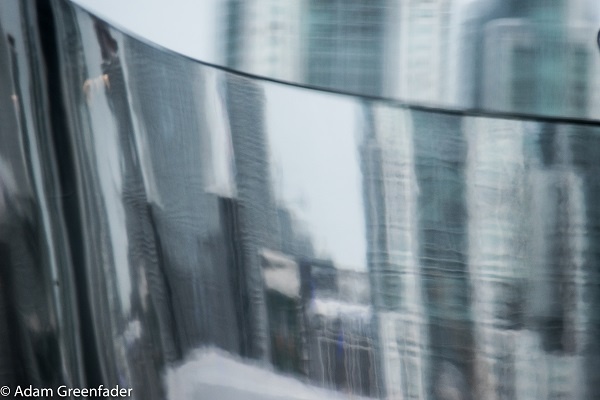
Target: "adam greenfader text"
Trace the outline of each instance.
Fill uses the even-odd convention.
[[[79,398],[80,397],[104,397],[109,398],[122,397],[122,398],[131,397],[132,389],[128,388],[123,388],[118,385],[111,388],[105,387],[102,385],[92,388],[70,388],[63,385],[55,389],[51,388],[35,388],[30,385],[26,387],[17,386],[12,394],[15,398],[22,397],[26,398],[45,397],[53,397],[51,396]]]

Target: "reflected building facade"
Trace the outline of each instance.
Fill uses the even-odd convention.
[[[364,136],[361,148],[369,244],[369,266],[381,395],[387,398],[473,399],[589,398],[597,389],[595,368],[599,354],[592,334],[598,327],[592,304],[597,298],[595,260],[594,210],[595,186],[587,180],[593,149],[580,153],[582,144],[598,133],[596,128],[553,125],[515,120],[465,119],[369,104],[364,107]]]
[[[524,113],[553,115],[564,114],[582,118],[590,116],[599,104],[598,92],[599,78],[591,72],[597,70],[600,64],[597,54],[597,44],[589,38],[596,37],[598,8],[593,1],[557,1],[551,6],[542,1],[531,1],[526,4],[522,2],[507,2],[498,14],[484,25],[483,69],[481,85],[481,106],[485,109],[496,109]]]
[[[487,269],[491,276],[502,276],[494,289],[477,281],[488,273],[472,269],[474,285],[488,299],[513,299],[513,305],[495,301],[488,311],[491,318],[486,334],[478,328],[479,341],[496,344],[496,355],[489,355],[486,368],[504,368],[510,376],[479,388],[483,396],[504,394],[505,398],[536,398],[587,397],[598,391],[593,365],[598,362],[597,346],[580,332],[594,332],[594,317],[583,299],[596,297],[588,282],[594,282],[595,238],[581,233],[594,231],[593,188],[586,179],[587,171],[575,159],[574,146],[595,134],[593,128],[516,123],[496,128],[502,132],[513,131],[514,143],[503,153],[512,155],[497,161],[502,164],[506,181],[497,185],[497,196],[514,199],[521,197],[518,207],[525,203],[536,220],[535,227],[518,225],[525,215],[504,216],[504,221],[514,221],[514,234],[514,240],[503,245],[521,260],[505,263],[518,270],[511,271],[508,267],[483,267],[477,260],[470,267]],[[567,114],[582,118],[588,117],[598,106],[598,74],[590,72],[598,69],[597,47],[589,38],[597,35],[594,20],[597,13],[592,2],[558,2],[551,8],[540,2],[533,2],[527,7],[520,3],[508,5],[512,18],[492,20],[486,26],[482,89],[483,107],[538,114]],[[493,162],[501,134],[494,136],[486,162]],[[485,241],[481,228],[470,227],[471,235]],[[482,247],[470,242],[474,250],[470,254],[476,260]],[[490,244],[497,251],[499,244],[508,239],[505,234],[503,239],[494,239]],[[515,328],[491,328],[495,324],[504,324]],[[474,132],[479,144],[485,136]],[[546,383],[542,391],[533,381]],[[520,244],[519,253],[514,253],[515,241]],[[475,305],[486,303],[476,297]],[[500,323],[499,312],[506,318]],[[480,202],[483,197],[477,193],[476,197]],[[474,162],[481,165],[483,159]]]
[[[367,3],[361,1],[321,0],[308,0],[296,1],[289,4],[272,0],[254,0],[250,1],[230,0],[227,4],[224,20],[227,28],[225,35],[225,59],[228,66],[262,75],[266,74],[277,79],[294,82],[301,81],[316,87],[342,87],[349,92],[360,93],[379,93],[383,87],[383,70],[386,41],[385,22],[392,4],[389,0],[374,0]]]
[[[429,358],[431,365],[429,381],[431,397],[442,399],[456,397],[463,399],[471,398],[471,388],[474,380],[473,351],[474,342],[472,320],[471,288],[468,279],[468,227],[469,209],[464,200],[469,182],[466,175],[466,162],[470,148],[465,136],[461,121],[453,116],[438,114],[434,115],[413,111],[411,115],[414,139],[415,164],[418,192],[419,254],[424,294],[424,303],[429,332]]]
[[[236,185],[236,196],[238,203],[239,242],[248,295],[246,306],[249,307],[249,330],[250,340],[249,357],[270,361],[269,330],[261,261],[260,256],[262,249],[279,250],[278,236],[277,214],[270,175],[269,164],[268,140],[264,118],[264,90],[246,77],[228,76],[225,82],[226,94],[227,114],[237,116],[230,119],[229,127],[233,154],[235,161],[235,173],[237,178],[244,178]]]
[[[369,104],[364,106],[364,139],[361,150],[369,249],[368,256],[379,376],[378,393],[391,398],[523,398],[560,396],[569,392],[585,398],[583,381],[592,382],[590,378],[573,379],[585,365],[582,355],[557,354],[550,343],[576,340],[559,327],[570,322],[569,332],[591,330],[583,302],[585,268],[581,262],[585,241],[573,239],[586,210],[581,178],[574,172],[550,173],[538,152],[546,152],[548,137],[559,135],[537,125],[518,122],[487,126],[487,121],[468,120]],[[539,1],[527,5],[487,1],[469,5],[450,1],[381,3],[359,6],[329,2],[307,2],[303,9],[308,22],[303,26],[308,64],[303,82],[313,86],[344,88],[349,91],[386,93],[383,82],[395,84],[393,92],[422,103],[463,96],[475,107],[531,113],[588,116],[597,101],[594,89],[597,79],[587,73],[598,68],[594,41],[590,41],[586,2],[556,3],[548,13]],[[539,220],[537,232],[523,224],[527,216],[557,214],[566,204],[576,214],[559,223]],[[400,26],[357,30],[356,36],[344,33],[344,28],[386,20],[404,20]],[[540,386],[527,384],[532,376],[548,382],[547,392],[530,392]],[[533,373],[534,360],[544,360],[550,365],[545,371]],[[358,58],[368,54],[373,64],[362,64]],[[558,28],[538,29],[554,19]],[[530,289],[538,300],[524,301]],[[550,305],[559,297],[569,306]],[[547,234],[557,229],[571,238]],[[557,322],[551,319],[568,311],[569,315]],[[499,139],[503,151],[491,142]],[[479,132],[490,132],[490,141]],[[541,177],[540,170],[555,177]],[[463,58],[475,62],[463,66]],[[372,81],[370,73],[382,75]],[[351,80],[353,70],[361,75]]]
[[[267,71],[269,75],[285,81],[296,81],[302,78],[303,70],[302,63],[303,55],[300,50],[302,45],[302,19],[305,5],[303,1],[285,2],[274,0],[227,0],[223,13],[226,31],[224,44],[226,65],[236,69],[241,68],[245,69],[249,72],[261,75]]]
[[[486,140],[490,134],[482,134],[483,129],[478,127],[479,120],[475,120],[465,128],[471,150],[467,165],[467,178],[471,184],[467,190],[467,200],[470,213],[469,224],[469,269],[472,292],[473,315],[476,345],[475,358],[478,385],[474,396],[500,399],[517,398],[515,383],[517,377],[514,357],[522,322],[523,276],[530,261],[527,254],[527,238],[531,237],[527,231],[525,214],[529,209],[526,203],[529,197],[525,183],[525,168],[523,148],[526,136],[519,121],[503,121],[492,127],[487,127],[486,132],[493,132],[493,139]],[[486,378],[494,376],[490,383]]]
[[[396,24],[388,23],[389,27],[396,27],[397,31],[387,32],[386,37],[392,51],[389,57],[394,56],[395,60],[390,60],[389,71],[384,77],[384,81],[391,81],[398,80],[395,91],[404,95],[409,94],[413,101],[420,103],[430,103],[440,99],[446,99],[451,95],[450,91],[452,83],[456,78],[457,60],[451,58],[451,41],[457,41],[456,35],[461,34],[456,30],[460,26],[453,21],[459,14],[451,12],[454,3],[450,0],[438,0],[425,2],[416,0],[396,2],[396,7],[391,7],[386,11],[392,14],[390,20],[400,21]],[[400,72],[396,74],[391,71]]]
[[[21,60],[22,37],[2,34],[0,41],[0,159],[0,322],[0,377],[8,382],[114,384],[132,386],[136,398],[161,399],[169,397],[161,377],[185,370],[178,383],[190,399],[206,393],[241,393],[260,379],[273,378],[279,387],[254,392],[247,398],[287,398],[292,387],[337,398],[364,396],[392,399],[594,399],[600,391],[599,291],[600,225],[600,131],[596,120],[565,120],[434,110],[386,101],[286,86],[206,66],[139,42],[65,2],[55,2],[57,74],[64,98],[55,99],[65,110],[45,116],[65,124],[51,136],[28,97],[45,96],[23,90],[41,83]],[[422,85],[428,89],[413,96],[420,101],[447,96],[455,90],[440,78],[445,64],[456,62],[446,55],[456,28],[449,13],[457,3],[443,1],[394,3],[378,2],[309,1],[290,6],[272,0],[229,3],[232,33],[241,41],[231,44],[231,63],[286,71],[279,78],[302,76],[313,86],[342,86],[354,93],[382,92],[386,79],[377,64],[386,62],[389,32],[384,22],[404,15],[408,24],[399,27],[398,60],[408,77],[401,83],[410,93]],[[496,109],[589,116],[595,105],[591,91],[595,66],[578,30],[538,31],[537,24],[559,18],[532,1],[526,10],[513,2],[488,2],[472,23],[487,27],[487,41],[500,43],[475,64],[479,75],[470,88]],[[367,238],[339,242],[368,247],[366,257],[355,257],[357,270],[342,270],[338,252],[326,242],[363,223]],[[345,125],[335,140],[322,140],[292,126],[309,117],[327,134],[336,128],[329,117],[344,108],[358,123]],[[306,37],[307,53],[295,53],[292,42],[273,40],[282,35]],[[59,148],[72,156],[55,171],[52,155]],[[61,193],[54,179],[72,177],[72,193]],[[558,52],[537,44],[539,32],[560,47]],[[327,111],[321,115],[302,104],[307,97]],[[270,123],[285,106],[292,109],[280,125]],[[583,15],[573,5],[557,1],[567,15]],[[319,225],[314,220],[337,212],[342,217]],[[344,208],[354,194],[363,201],[355,208]],[[558,74],[566,80],[537,87]],[[323,208],[306,218],[316,202]],[[295,197],[312,199],[297,207]],[[0,14],[1,32],[9,22]],[[343,164],[340,174],[325,174]],[[335,186],[338,178],[351,184]]]
[[[469,267],[471,276],[476,345],[477,395],[488,398],[541,398],[545,399],[566,397],[587,398],[594,392],[595,373],[585,366],[597,362],[598,353],[586,332],[594,332],[593,312],[585,304],[585,298],[594,298],[588,283],[594,281],[593,238],[581,234],[591,229],[587,198],[594,193],[583,190],[583,176],[570,155],[574,142],[595,132],[584,129],[569,132],[569,127],[556,127],[556,134],[547,126],[516,121],[506,121],[493,127],[480,125],[483,121],[476,121],[465,128],[478,159],[469,159],[469,180],[473,183],[468,192],[469,209],[473,211],[469,220]],[[485,132],[495,132],[488,140]],[[533,382],[545,382],[542,386]]]
[[[371,291],[377,346],[378,366],[380,370],[379,394],[389,398],[422,399],[428,391],[429,361],[426,352],[429,340],[423,294],[423,285],[418,252],[418,242],[413,239],[418,231],[417,180],[415,168],[414,146],[410,116],[402,109],[365,105],[365,125],[363,142],[361,150],[363,168],[365,205],[368,243],[368,265],[371,283]]]
[[[245,293],[241,288],[234,288],[231,283],[234,279],[236,251],[231,248],[229,214],[235,214],[235,205],[223,198],[223,194],[208,189],[215,180],[215,157],[211,156],[214,139],[207,133],[215,129],[206,115],[219,97],[204,98],[205,76],[187,65],[176,63],[131,39],[124,42],[124,57],[131,57],[126,69],[127,85],[144,95],[132,102],[132,113],[142,116],[132,129],[137,162],[145,173],[138,178],[145,189],[149,230],[146,236],[146,246],[152,245],[156,260],[153,265],[146,263],[148,302],[157,308],[157,319],[165,331],[173,330],[177,356],[201,345],[211,344],[234,353],[240,353],[245,339],[241,337],[246,330],[240,327],[234,293]],[[182,152],[178,150],[182,143],[202,157],[193,156],[191,150]],[[141,58],[154,58],[156,62],[148,64],[135,61]],[[173,75],[182,77],[181,83],[167,83]],[[164,210],[187,210],[181,214]],[[220,302],[217,293],[227,294]],[[170,177],[169,170],[178,176],[175,180]],[[164,113],[167,101],[171,112]],[[178,153],[178,157],[169,157],[169,153]],[[188,97],[195,100],[183,101]]]
[[[376,0],[365,2],[358,0],[345,1],[341,0],[306,0],[305,13],[302,18],[305,23],[306,52],[302,58],[306,66],[305,80],[307,84],[318,87],[339,87],[351,93],[380,93],[383,87],[383,71],[385,44],[385,25],[389,4],[389,0]]]

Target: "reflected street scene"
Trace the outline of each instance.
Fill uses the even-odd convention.
[[[600,6],[593,1],[395,0],[211,0],[195,6],[181,2],[165,11],[165,18],[196,6],[201,24],[180,41],[192,41],[201,32],[199,51],[189,55],[143,33],[147,26],[168,30],[149,17],[157,5],[151,0],[131,26],[110,12],[111,0],[100,6],[87,0],[35,2],[0,1],[0,387],[131,388],[128,398],[149,400],[214,399],[595,400],[600,394],[600,54],[597,47]]]

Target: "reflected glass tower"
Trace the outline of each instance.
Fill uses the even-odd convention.
[[[307,84],[319,87],[343,87],[347,92],[376,94],[382,92],[385,42],[385,22],[388,10],[388,0],[375,0],[367,2],[356,0],[347,1],[341,0],[306,0],[305,13],[303,17],[306,42],[306,53],[302,58],[305,65]]]
[[[423,399],[428,391],[429,365],[426,350],[429,338],[428,334],[418,242],[414,240],[418,231],[417,177],[415,165],[413,128],[409,114],[403,110],[365,104],[364,138],[361,150],[364,182],[364,190],[368,245],[368,265],[371,283],[371,294],[374,311],[374,323],[380,372],[379,393],[387,398]]]
[[[361,397],[426,400],[595,399],[600,391],[600,179],[600,124],[595,115],[599,66],[586,39],[589,29],[588,2],[544,1],[307,1],[290,4],[273,0],[227,1],[226,38],[230,67],[268,76],[269,80],[194,61],[138,41],[62,0],[53,1],[55,44],[46,44],[48,71],[38,70],[36,18],[24,3],[8,0],[21,19],[0,18],[0,279],[0,377],[10,383],[131,385],[137,398],[333,398]],[[472,96],[458,110],[422,106],[456,96],[461,90]],[[418,105],[382,98],[388,89],[405,91]],[[54,168],[53,154],[68,155]],[[51,135],[46,124],[51,119],[58,128]],[[458,76],[472,78],[457,89]],[[47,96],[57,103],[46,109]],[[51,91],[44,83],[55,78]]]
[[[395,5],[388,0],[359,1],[325,0],[306,0],[290,2],[283,2],[272,0],[253,0],[249,1],[229,0],[224,15],[226,25],[225,40],[225,59],[228,66],[286,81],[302,81],[311,86],[330,88],[342,88],[350,92],[376,94],[382,92],[386,39],[386,21],[389,16],[389,11],[395,9]]]
[[[396,27],[396,31],[387,32],[387,40],[391,46],[398,46],[392,50],[394,59],[387,72],[386,80],[398,80],[397,92],[404,96],[408,96],[414,101],[420,103],[428,103],[449,98],[452,85],[456,77],[459,60],[450,56],[453,44],[457,39],[459,25],[453,20],[459,16],[453,12],[453,2],[449,0],[421,1],[417,0],[397,1],[395,7],[391,7],[386,11],[392,13],[391,18],[397,18],[398,24],[388,24]]]
[[[600,64],[596,42],[591,40],[597,33],[596,17],[598,13],[597,3],[585,0],[575,1],[551,1],[507,2],[502,11],[490,18],[483,28],[484,38],[481,90],[481,107],[491,109],[498,109],[515,112],[551,115],[566,114],[583,118],[588,116],[600,105],[598,95],[599,77],[592,73]]]
[[[303,58],[302,45],[302,20],[305,6],[304,1],[285,2],[274,0],[227,0],[224,11],[225,41],[224,45],[226,64],[233,68],[241,68],[253,73],[261,75],[266,73],[270,76],[287,81],[295,81],[302,79],[303,69],[302,62]]]

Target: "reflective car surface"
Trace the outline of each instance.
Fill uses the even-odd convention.
[[[396,100],[406,103],[457,110],[506,112],[527,116],[539,115],[599,119],[600,64],[596,41],[600,23],[600,6],[596,0],[299,0],[283,2],[278,0],[175,0],[167,8],[161,0],[130,0],[124,4],[121,0],[72,0],[97,14],[137,35],[200,61],[259,77],[299,84],[306,87],[330,89],[347,93]]]
[[[141,41],[69,2],[33,3],[10,0],[0,3],[0,382],[8,387],[132,388],[131,399],[358,399],[596,399],[600,391],[600,202],[600,131],[595,103],[596,36],[580,47],[567,45],[550,50],[536,39],[528,21],[496,21],[485,26],[491,37],[502,36],[498,53],[488,54],[496,69],[478,90],[482,106],[451,102],[431,86],[420,86],[417,72],[431,73],[425,65],[401,76],[408,97],[390,95],[383,75],[373,70],[387,54],[382,37],[369,36],[363,51],[343,32],[356,12],[369,33],[387,26],[379,18],[392,18],[390,11],[338,2],[306,2],[305,7],[323,8],[308,23],[326,26],[310,61],[291,47],[290,54],[309,63],[309,82],[246,69],[245,58],[262,52],[243,42],[253,38],[242,32],[228,54],[241,68],[207,64]],[[572,51],[582,56],[572,64],[579,84],[555,68],[573,59]],[[400,17],[425,31],[429,25],[404,13]],[[349,42],[335,42],[330,26],[338,27]],[[427,2],[402,2],[415,14]],[[557,75],[564,79],[559,89],[544,85]],[[230,2],[231,11],[259,2]],[[502,72],[508,56],[515,73]],[[551,25],[552,14],[535,23]],[[399,58],[409,64],[419,57]],[[246,26],[238,21],[225,27]]]

